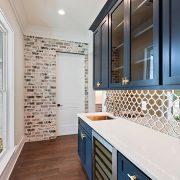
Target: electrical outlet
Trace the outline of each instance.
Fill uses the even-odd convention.
[[[142,110],[145,110],[143,111],[147,110],[147,106],[146,108],[147,105],[147,102],[146,101],[142,101]]]

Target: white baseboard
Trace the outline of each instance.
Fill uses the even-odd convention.
[[[16,163],[17,160],[21,152],[25,142],[26,142],[25,139],[25,137],[23,137],[19,143],[20,144],[16,145],[15,149],[10,159],[5,168],[0,177],[0,180],[8,180]]]
[[[58,137],[59,136],[66,135],[77,134],[78,132],[78,125],[64,125],[66,126],[62,126],[60,130],[58,131],[60,132],[57,132]]]

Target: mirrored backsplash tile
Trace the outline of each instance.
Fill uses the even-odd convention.
[[[107,95],[106,106],[108,112],[113,112],[115,116],[123,117],[134,122],[153,129],[161,132],[175,137],[180,139],[180,90],[128,90],[116,91],[107,91]]]

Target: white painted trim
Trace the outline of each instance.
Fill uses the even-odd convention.
[[[6,108],[6,113],[4,116],[4,121],[5,119],[4,125],[6,132],[5,130],[4,136],[3,136],[6,141],[5,148],[0,158],[0,179],[4,180],[8,179],[8,172],[9,171],[12,170],[16,160],[16,156],[12,155],[17,152],[18,154],[17,147],[18,146],[14,146],[14,32],[8,21],[5,16],[2,10],[0,8],[0,23],[2,28],[3,26],[3,32],[5,33],[4,38],[4,44],[5,48],[4,54],[5,68],[5,76],[4,74],[5,79],[5,83],[4,90],[5,90],[4,94],[6,101],[5,100],[4,105]],[[6,169],[10,169],[6,171],[5,172]],[[12,157],[13,157],[15,158],[13,160]]]
[[[106,97],[107,91],[102,91],[102,112],[106,112],[107,110],[107,108],[105,104],[106,104],[106,100],[107,96]]]
[[[0,10],[0,17],[2,24],[4,24],[6,29],[9,31],[14,32],[11,26],[6,18],[6,17],[3,12],[1,8]]]
[[[15,5],[13,0],[9,0],[10,5],[15,15],[17,21],[20,27],[22,34],[24,34],[25,30],[25,25],[22,21],[19,15],[18,16],[18,12]]]
[[[78,132],[78,125],[65,125],[66,126],[62,126],[60,129],[60,134],[57,134],[57,136],[69,135],[73,134],[77,134]]]
[[[23,137],[19,143],[19,144],[14,147],[16,148],[11,149],[9,153],[8,152],[6,157],[6,155],[2,158],[4,158],[4,163],[3,165],[1,161],[0,172],[0,180],[8,180],[11,174],[13,169],[20,154],[26,141],[25,137]]]
[[[3,31],[5,34],[5,42],[4,46],[5,46],[4,56],[6,67],[5,66],[6,71],[5,76],[6,81],[4,80],[6,82],[5,89],[6,97],[7,95],[6,102],[3,104],[6,104],[6,109],[8,109],[8,114],[6,110],[6,122],[4,123],[5,125],[5,129],[7,130],[5,136],[4,136],[6,140],[6,151],[8,152],[4,152],[5,155],[9,153],[9,151],[13,149],[14,147],[14,32],[8,21],[5,16],[2,10],[0,8],[0,22],[1,28],[2,26],[4,30]]]

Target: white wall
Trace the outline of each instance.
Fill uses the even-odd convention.
[[[85,33],[80,32],[71,30],[72,29],[64,30],[62,28],[60,32],[58,29],[48,28],[36,27],[26,26],[29,27],[24,30],[24,34],[27,35],[39,37],[49,38],[62,40],[71,41],[79,42],[83,42],[83,43],[88,41],[87,34]]]
[[[2,46],[3,42],[2,44],[3,40],[2,32],[0,32],[0,78],[2,73]],[[2,128],[3,124],[2,117],[3,113],[2,115],[2,97],[0,94],[0,139],[2,136]],[[2,86],[2,79],[1,77],[0,79],[0,89]]]
[[[95,93],[93,89],[93,34],[90,30],[88,33],[88,46],[89,44],[88,49],[88,64],[89,62],[88,67],[88,76],[89,80],[88,84],[89,96],[89,112],[95,112]]]
[[[15,51],[14,63],[15,67],[14,72],[15,92],[15,138],[15,144],[18,144],[24,135],[24,38],[16,19],[12,9],[10,5],[8,0],[0,0],[0,7],[7,19],[11,27],[13,28],[14,32],[14,47],[15,45],[14,53]]]

